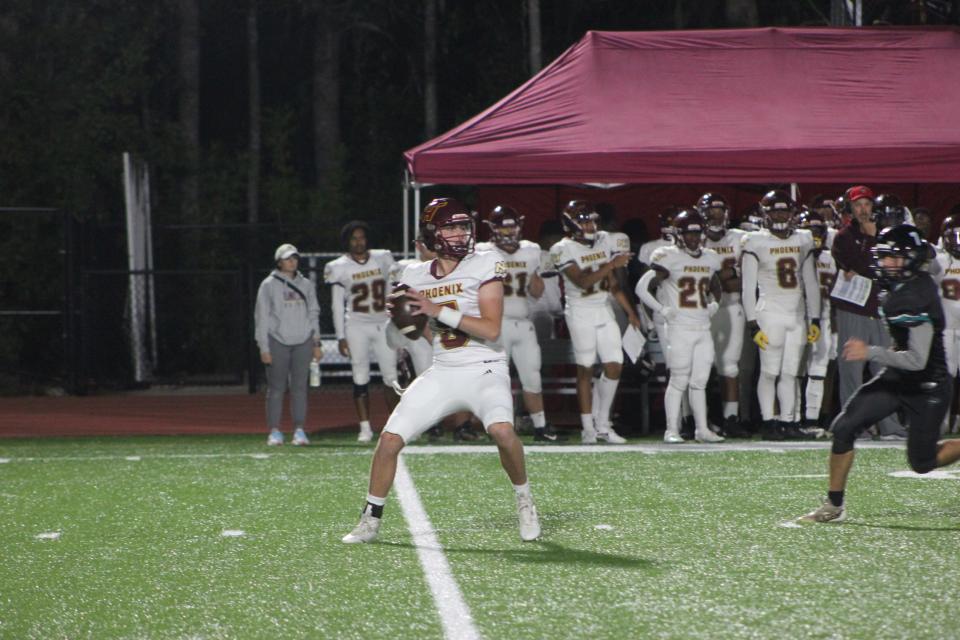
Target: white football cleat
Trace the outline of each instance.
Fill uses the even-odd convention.
[[[306,435],[302,428],[298,428],[295,432],[292,439],[292,446],[306,446],[310,444],[309,440]]]
[[[596,431],[592,429],[583,429],[581,432],[581,444],[596,444],[597,442],[598,435]]]
[[[608,428],[608,430],[602,432],[598,431],[596,435],[597,439],[601,441],[604,441],[610,444],[624,444],[628,441],[617,433],[612,428]]]
[[[351,532],[342,538],[342,542],[347,544],[368,543],[376,539],[381,523],[381,519],[377,518],[366,512],[361,515],[360,522]]]
[[[536,509],[531,496],[517,496],[517,507],[519,523],[520,536],[523,541],[533,541],[540,537],[541,533],[541,529]]]
[[[673,431],[667,430],[664,435],[664,442],[668,444],[682,444],[684,441],[677,431]]]
[[[844,504],[838,507],[834,505],[829,499],[825,499],[821,506],[807,514],[798,518],[797,521],[803,523],[836,523],[843,522],[846,518],[846,512]]]
[[[269,446],[281,446],[284,442],[284,438],[282,432],[277,429],[272,429],[268,437],[267,444]]]
[[[696,441],[702,443],[717,443],[722,442],[726,439],[708,428],[703,430],[696,430],[695,437]]]
[[[373,439],[373,433],[372,429],[366,428],[361,427],[357,440],[362,443],[370,443]]]

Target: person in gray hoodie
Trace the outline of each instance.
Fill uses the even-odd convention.
[[[268,386],[266,400],[267,423],[270,429],[267,444],[271,446],[283,445],[284,439],[280,427],[283,397],[289,380],[291,412],[295,429],[292,444],[298,446],[310,444],[303,428],[306,418],[308,373],[311,358],[320,361],[322,354],[319,321],[319,305],[314,284],[298,271],[299,252],[292,244],[283,244],[276,249],[274,257],[276,268],[260,283],[255,308],[255,339],[259,349],[261,360],[266,366]]]

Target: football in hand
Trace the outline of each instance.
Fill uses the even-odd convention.
[[[413,299],[405,294],[406,286],[402,286],[395,289],[388,297],[388,311],[392,322],[404,336],[411,340],[415,340],[421,337],[426,326],[428,318],[425,314],[413,315],[409,304]]]

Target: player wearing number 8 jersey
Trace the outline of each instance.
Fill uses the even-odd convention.
[[[820,293],[816,277],[813,252],[814,244],[810,231],[793,229],[793,219],[797,208],[795,202],[783,191],[770,191],[760,202],[767,228],[745,235],[742,252],[742,297],[745,316],[754,339],[760,349],[761,374],[758,386],[758,396],[763,422],[760,433],[767,439],[782,439],[801,435],[798,426],[793,423],[796,400],[796,381],[806,343],[819,340]],[[775,398],[779,400],[781,420],[776,423],[774,413]]]
[[[945,218],[942,224],[941,240],[942,248],[938,251],[936,260],[941,267],[935,279],[939,285],[945,317],[945,326],[943,336],[948,373],[950,378],[956,377],[960,368],[960,216],[953,215]]]
[[[710,330],[710,320],[717,311],[722,292],[719,276],[721,261],[716,251],[703,248],[703,233],[707,223],[696,210],[684,209],[674,219],[677,235],[677,246],[658,248],[651,256],[652,269],[640,279],[637,290],[644,303],[662,315],[667,325],[666,359],[670,377],[664,399],[667,427],[664,439],[666,443],[680,443],[680,413],[682,396],[689,389],[689,399],[695,422],[695,438],[702,442],[719,442],[724,440],[708,428],[706,388],[714,358],[714,345]],[[662,289],[663,305],[653,293],[657,287]]]
[[[626,313],[630,323],[639,329],[640,322],[632,305],[619,287],[613,275],[615,268],[626,266],[631,254],[618,253],[606,233],[597,231],[597,215],[592,206],[584,201],[574,200],[566,205],[561,217],[567,237],[550,247],[550,259],[563,278],[565,298],[564,316],[571,336],[577,368],[577,394],[582,426],[581,438],[584,443],[594,443],[598,440],[619,444],[626,441],[610,427],[609,417],[621,373],[623,356],[620,330],[608,301],[612,294]],[[592,393],[592,368],[598,357],[603,366],[603,372],[598,383],[598,406],[594,412]]]
[[[341,232],[341,240],[348,249],[348,253],[328,263],[324,270],[324,281],[331,286],[333,321],[341,354],[350,357],[351,361],[355,404],[360,423],[359,442],[369,442],[374,435],[369,420],[369,405],[368,386],[370,378],[370,351],[374,351],[386,392],[387,403],[391,408],[397,402],[392,387],[397,380],[396,352],[388,345],[385,333],[387,281],[394,260],[389,250],[369,249],[367,242],[369,226],[361,221],[352,221],[344,226]]]
[[[499,451],[501,463],[515,488],[521,540],[530,541],[540,536],[540,527],[526,475],[523,446],[513,429],[513,404],[506,356],[498,341],[502,323],[504,266],[498,254],[491,252],[474,252],[475,225],[472,211],[452,198],[437,198],[425,207],[419,223],[425,244],[438,255],[435,260],[406,267],[399,284],[405,285],[412,313],[429,316],[434,352],[434,365],[408,387],[389,419],[379,440],[372,464],[367,500],[357,527],[342,540],[346,543],[370,542],[378,535],[383,508],[394,478],[401,448],[443,417],[459,411],[469,411],[478,417]]]

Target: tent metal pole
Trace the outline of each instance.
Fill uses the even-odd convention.
[[[405,259],[411,257],[410,250],[410,222],[409,199],[409,191],[410,183],[409,172],[405,170],[402,188],[402,192],[403,238],[402,254]]]
[[[413,214],[414,224],[414,229],[419,230],[419,219],[421,208],[421,189],[419,183],[414,183],[414,210]]]
[[[791,198],[795,201],[797,200],[799,193],[799,188],[797,182],[792,182],[790,186],[790,192]]]

